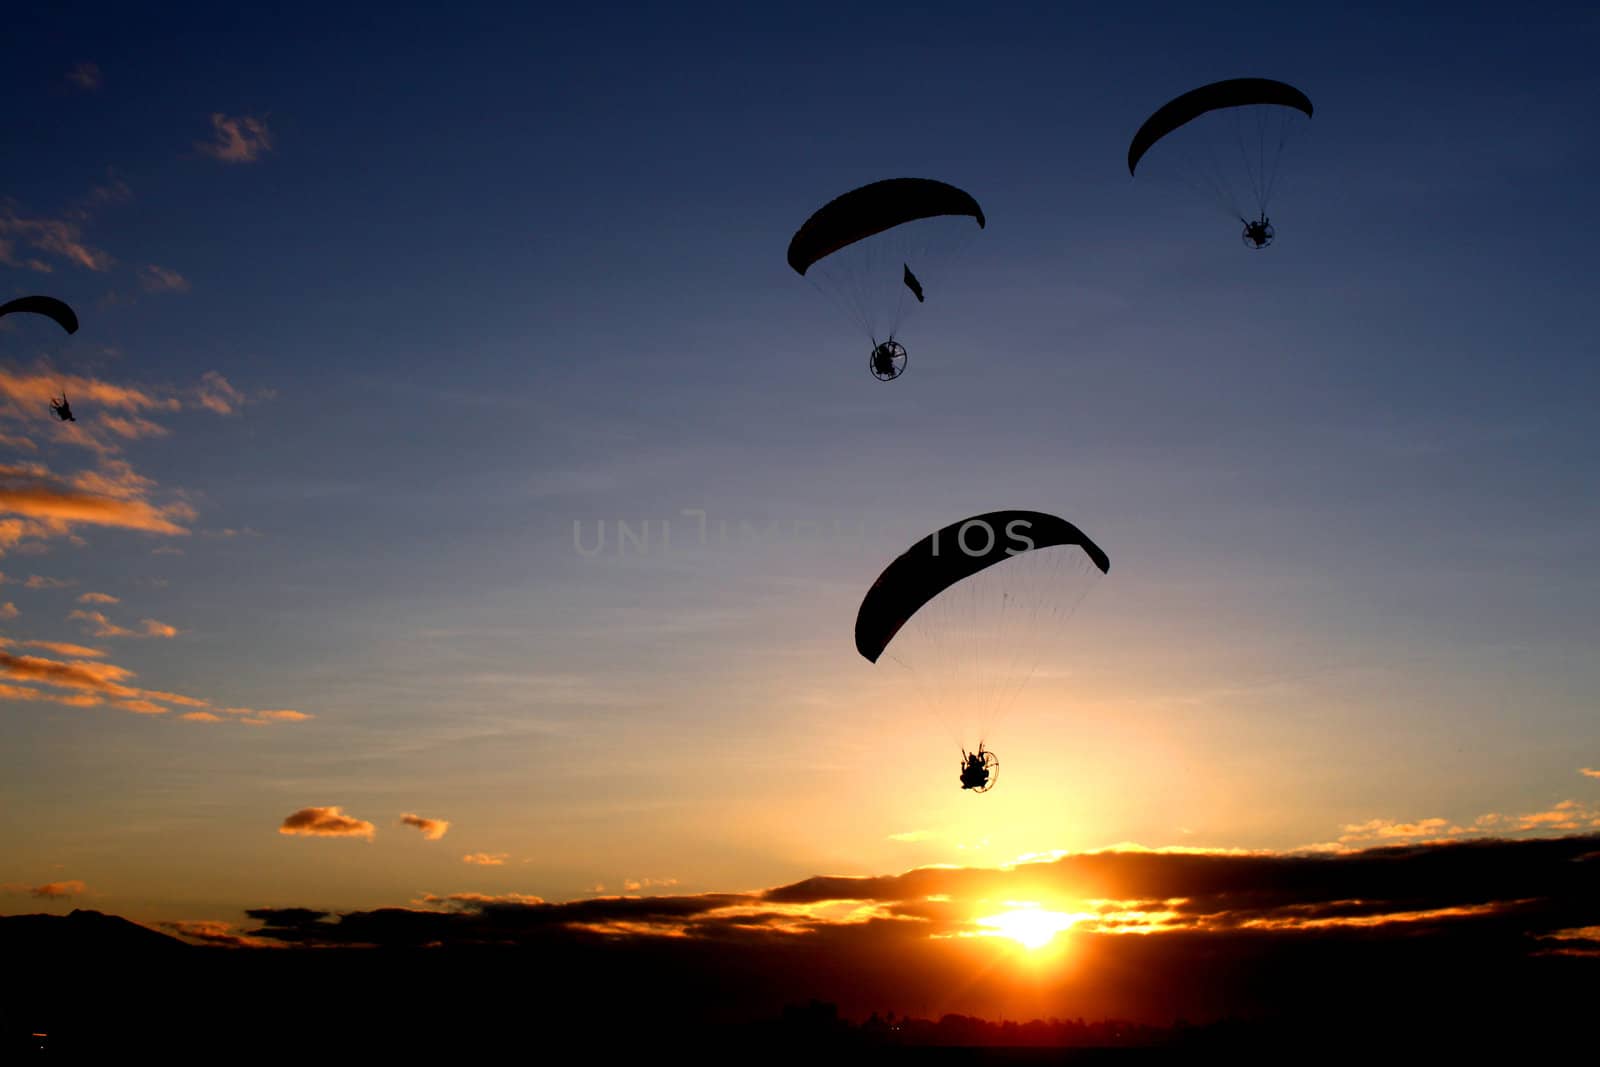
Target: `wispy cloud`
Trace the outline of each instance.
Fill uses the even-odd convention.
[[[109,252],[91,245],[84,239],[81,222],[71,219],[23,215],[13,204],[0,204],[0,264],[46,273],[53,272],[52,259],[95,272],[107,272],[116,262]],[[30,248],[43,256],[18,256],[18,246]]]
[[[281,943],[258,937],[254,937],[237,931],[232,923],[215,920],[175,920],[160,922],[160,926],[187,940],[213,946],[235,948],[282,948]]]
[[[250,116],[231,116],[218,112],[211,115],[212,140],[197,143],[196,148],[206,155],[227,163],[250,163],[258,160],[273,147],[272,135],[263,119]]]
[[[103,83],[103,73],[96,63],[87,60],[76,63],[67,73],[67,79],[78,87],[87,91],[92,91],[101,87]]]
[[[103,637],[163,638],[168,639],[178,636],[179,630],[175,627],[157,620],[148,618],[142,620],[138,629],[130,629],[115,624],[102,612],[77,609],[69,614],[68,619],[84,622],[94,636]]]
[[[497,853],[493,854],[482,852],[464,855],[461,862],[472,865],[489,866],[501,866],[505,864],[509,853]]]
[[[312,714],[286,709],[259,711],[248,708],[217,709],[205,699],[175,692],[139,688],[129,684],[136,675],[131,669],[97,660],[106,655],[104,651],[61,642],[29,641],[20,644],[63,654],[93,657],[62,660],[3,651],[20,643],[0,636],[0,677],[16,684],[0,683],[0,701],[47,702],[77,707],[90,707],[105,704],[142,715],[163,715],[177,708],[193,709],[177,717],[197,724],[233,721],[256,726],[311,720]],[[68,691],[62,694],[39,689],[38,685]]]
[[[96,592],[87,592],[77,597],[77,602],[107,605],[120,604],[120,599],[112,595]]]
[[[180,293],[189,291],[191,285],[185,277],[177,271],[157,265],[149,264],[139,268],[138,272],[140,283],[147,293]]]
[[[214,371],[209,371],[202,375],[201,383],[196,392],[197,401],[199,405],[219,415],[234,415],[245,403],[247,399],[244,393],[232,386],[224,376]]]
[[[64,899],[84,894],[88,888],[82,880],[67,880],[35,885],[8,883],[0,887],[10,893],[25,893],[38,899]]]
[[[61,655],[70,657],[89,658],[102,658],[107,655],[107,651],[87,646],[64,642],[36,640],[22,642],[25,647],[35,648]]]
[[[1347,845],[1386,840],[1398,841],[1439,840],[1540,832],[1570,832],[1600,829],[1600,804],[1568,799],[1554,804],[1548,809],[1523,813],[1487,813],[1479,815],[1465,825],[1439,817],[1407,821],[1380,819],[1345,826],[1338,842]]]
[[[624,891],[631,893],[653,888],[669,888],[678,885],[678,878],[653,878],[647,877],[640,879],[624,879]]]

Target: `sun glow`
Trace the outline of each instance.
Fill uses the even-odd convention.
[[[1080,917],[1061,912],[1043,910],[1036,907],[1024,907],[976,920],[979,925],[987,928],[988,935],[1008,938],[1031,950],[1037,950],[1050,943],[1057,933],[1071,928]]]

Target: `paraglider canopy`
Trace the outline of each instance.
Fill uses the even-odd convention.
[[[79,329],[79,323],[76,314],[64,301],[48,296],[35,295],[16,298],[0,306],[0,317],[14,313],[32,313],[42,315],[53,320],[68,334],[73,334]]]
[[[1128,170],[1133,175],[1140,160],[1158,140],[1206,113],[1224,108],[1272,104],[1293,108],[1311,118],[1314,106],[1303,92],[1283,82],[1260,78],[1240,78],[1219,81],[1187,92],[1164,105],[1146,120],[1134,136],[1128,151]]]
[[[1056,546],[1077,546],[1100,573],[1109,573],[1109,557],[1078,528],[1060,517],[1034,511],[1004,510],[974,516],[949,525],[923,538],[890,564],[875,581],[859,608],[855,629],[856,648],[869,662],[876,662],[907,621],[934,598],[961,581],[1026,553]]]
[[[916,178],[896,178],[879,181],[839,196],[814,213],[793,236],[787,254],[788,264],[802,276],[819,260],[849,245],[897,226],[922,219],[948,215],[971,216],[981,229],[987,224],[982,209],[972,196],[959,188],[937,180]]]

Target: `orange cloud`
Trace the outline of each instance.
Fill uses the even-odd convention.
[[[264,121],[258,118],[247,116],[229,117],[222,113],[214,113],[211,117],[214,138],[208,142],[198,142],[195,147],[204,154],[227,163],[248,163],[256,161],[272,148],[272,137]]]
[[[223,375],[214,371],[208,371],[202,377],[202,383],[197,392],[197,403],[219,415],[228,415],[236,413],[246,402],[245,395],[229,383]]]
[[[0,678],[73,690],[70,694],[49,694],[25,685],[0,684],[0,700],[52,702],[72,706],[92,706],[110,700],[116,707],[139,714],[160,715],[173,710],[166,705],[198,709],[178,717],[190,722],[209,723],[225,721],[207,700],[175,692],[139,689],[123,683],[134,677],[134,672],[112,664],[79,659],[64,661],[0,651]],[[258,712],[245,708],[220,709],[251,725],[269,725],[276,722],[296,722],[312,719],[313,715],[288,709]],[[27,646],[104,656],[101,650],[54,642],[26,642]],[[17,644],[0,636],[0,649]]]
[[[89,592],[81,595],[76,599],[80,603],[90,603],[106,605],[114,605],[120,603],[120,599],[114,596],[107,594],[95,592]]]
[[[104,613],[93,611],[73,610],[67,618],[88,623],[92,628],[93,635],[99,637],[139,637],[172,638],[179,633],[178,629],[170,625],[148,618],[141,620],[141,627],[137,630],[128,629],[112,623]]]
[[[23,642],[24,647],[36,648],[69,657],[92,658],[101,658],[108,654],[103,650],[71,643],[49,641],[32,640]]]
[[[177,920],[163,922],[158,925],[175,933],[186,940],[214,946],[234,948],[282,948],[280,944],[266,939],[255,937],[236,931],[231,923],[215,920]]]
[[[89,690],[124,699],[137,698],[140,694],[136,690],[121,684],[123,680],[134,677],[134,672],[111,664],[77,661],[65,662],[32,656],[19,656],[0,650],[0,675],[20,681],[41,683],[58,687]]]
[[[8,620],[17,618],[20,615],[20,611],[13,602],[6,601],[3,605],[0,605],[0,620]]]
[[[250,725],[269,725],[275,722],[296,722],[307,721],[315,717],[310,714],[288,709],[260,711],[253,711],[249,709],[229,708],[223,710],[228,713],[244,715],[240,721]]]
[[[60,579],[32,574],[24,583],[25,587],[32,590],[59,589],[68,587],[71,583]]]
[[[28,888],[27,892],[36,898],[49,899],[60,899],[81,895],[87,890],[84,882],[80,880],[66,880]]]
[[[641,879],[625,879],[623,884],[625,892],[634,892],[650,888],[666,888],[676,886],[679,881],[675,878],[668,878],[658,879],[649,877]]]
[[[129,464],[122,460],[104,459],[96,470],[80,472],[69,479],[74,488],[88,492],[119,499],[140,499],[155,486],[154,481],[135,472]]]
[[[1402,839],[1435,836],[1455,835],[1468,832],[1461,827],[1453,825],[1443,818],[1434,817],[1408,823],[1398,822],[1392,820],[1374,819],[1364,823],[1344,826],[1345,833],[1338,839],[1342,842],[1352,842],[1386,838]]]
[[[1580,770],[1581,774],[1589,777],[1600,778],[1600,770],[1585,767]]]
[[[278,829],[279,834],[307,836],[340,837],[361,837],[370,841],[374,838],[376,829],[373,823],[344,814],[339,806],[303,808],[286,817]]]
[[[79,223],[62,218],[58,219],[23,216],[8,206],[0,205],[0,263],[47,273],[53,269],[47,260],[36,258],[21,260],[16,258],[13,249],[17,241],[37,251],[82,268],[97,272],[107,271],[115,262],[109,253],[85,243]]]
[[[445,895],[433,894],[425,894],[416,902],[434,906],[474,908],[485,905],[502,904],[541,905],[547,902],[538,896],[517,893],[497,894],[487,894],[472,892]]]
[[[437,840],[443,837],[449,829],[450,822],[446,820],[428,818],[412,813],[404,813],[400,820],[401,824],[419,829],[427,840]]]
[[[509,854],[505,853],[492,854],[481,852],[477,853],[464,855],[462,861],[468,864],[488,866],[500,866],[504,865]]]
[[[0,683],[0,700],[25,701],[42,701],[77,707],[93,706],[102,702],[100,697],[89,694],[59,694],[47,693],[31,688]]]
[[[0,513],[21,516],[9,537],[0,536],[0,545],[13,544],[25,537],[63,536],[69,533],[72,524],[87,524],[179,536],[190,533],[179,521],[192,521],[193,509],[181,503],[161,506],[129,496],[85,491],[52,477],[39,466],[0,466]]]

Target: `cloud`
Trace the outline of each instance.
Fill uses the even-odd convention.
[[[24,582],[25,587],[32,590],[55,589],[67,588],[72,583],[59,579],[36,575],[32,575]]]
[[[533,895],[515,893],[501,894],[487,894],[471,892],[444,895],[426,894],[417,902],[423,904],[463,910],[474,910],[485,905],[504,904],[527,905],[541,905],[546,903],[544,899]]]
[[[1012,868],[931,868],[860,877],[818,877],[756,891],[549,901],[512,894],[427,893],[406,904],[345,911],[272,909],[248,935],[305,948],[382,947],[382,972],[403,990],[425,973],[444,991],[476,974],[459,1007],[496,1019],[529,1002],[555,1017],[640,1020],[646,1011],[677,1019],[774,1019],[786,1005],[825,999],[855,1021],[891,1009],[936,1019],[947,1012],[1015,1020],[1053,1016],[1119,1019],[1170,1026],[1173,1020],[1273,1019],[1261,1049],[1314,1032],[1322,1042],[1386,1028],[1436,1050],[1451,1035],[1476,1043],[1496,1024],[1523,1049],[1528,1035],[1587,1026],[1600,957],[1600,834],[1518,840],[1482,839],[1399,845],[1326,855],[1139,850],[1076,853]],[[1040,950],[1025,949],[995,918],[1035,910],[1059,933]],[[628,1000],[621,1017],[615,999],[593,997],[619,975],[648,994]],[[300,957],[319,970],[374,955],[316,951]],[[1481,1006],[1468,1026],[1455,1026],[1463,1004]],[[516,975],[513,983],[482,980],[485,974]]]
[[[1600,803],[1586,803],[1569,798],[1545,810],[1519,814],[1505,813],[1486,813],[1478,816],[1468,825],[1461,825],[1437,816],[1408,822],[1374,818],[1364,823],[1347,825],[1339,839],[1340,844],[1364,843],[1379,840],[1427,840],[1548,831],[1578,831],[1600,827]]]
[[[77,609],[69,613],[68,619],[85,622],[96,637],[174,638],[180,632],[176,627],[148,618],[142,620],[139,629],[135,630],[122,627],[110,621],[104,613]]]
[[[211,723],[226,721],[206,699],[174,692],[139,688],[128,684],[135,676],[133,671],[113,664],[94,661],[107,655],[101,650],[61,642],[27,641],[20,644],[69,656],[92,657],[62,660],[3,651],[20,643],[0,636],[0,677],[23,685],[0,683],[0,701],[48,702],[77,707],[89,707],[105,703],[136,714],[161,715],[173,710],[166,705],[194,709],[177,717],[188,722]],[[248,725],[269,725],[279,722],[297,722],[312,719],[313,715],[292,710],[258,711],[246,708],[230,708],[221,710]],[[63,689],[68,693],[51,693],[36,688],[36,684]]]
[[[250,936],[236,931],[231,923],[214,920],[177,920],[162,922],[158,924],[188,941],[207,945],[230,948],[282,948],[281,944],[268,939]]]
[[[9,620],[17,618],[20,614],[20,611],[13,602],[7,601],[0,605],[0,620]]]
[[[678,885],[678,878],[664,878],[660,879],[647,877],[642,879],[624,879],[624,891],[629,892],[637,892],[644,889],[655,888],[668,888]]]
[[[400,821],[402,825],[414,827],[421,831],[426,840],[440,840],[449,830],[450,824],[447,820],[427,818],[413,813],[406,813],[401,816]]]
[[[505,853],[492,854],[480,852],[462,856],[462,861],[468,864],[486,866],[501,866],[505,864],[509,854]]]
[[[83,895],[87,889],[86,884],[80,880],[66,880],[34,886],[8,884],[4,888],[12,892],[26,893],[38,899],[64,899]]]
[[[47,702],[60,704],[65,706],[82,707],[92,706],[101,703],[101,698],[90,694],[61,694],[49,693],[24,686],[17,686],[0,683],[0,700],[27,702]]]
[[[64,642],[32,640],[23,642],[24,647],[36,648],[63,656],[83,658],[102,658],[107,655],[107,651],[87,646]]]
[[[303,808],[287,816],[277,831],[281,834],[290,835],[335,837],[361,837],[369,841],[375,837],[375,827],[372,823],[346,815],[339,806]]]
[[[95,592],[88,592],[81,595],[77,598],[77,602],[82,603],[89,603],[105,605],[114,605],[120,603],[120,599],[114,596],[107,594]]]
[[[272,148],[272,136],[263,119],[249,116],[231,117],[219,112],[211,115],[212,141],[197,143],[196,148],[206,155],[227,163],[254,163]]]
[[[67,72],[67,79],[78,87],[87,91],[92,91],[100,88],[103,83],[103,74],[97,64],[91,61],[80,61]]]
[[[19,244],[74,266],[96,272],[106,272],[116,263],[111,254],[84,242],[80,222],[65,218],[47,218],[20,214],[13,205],[0,203],[0,264],[49,274],[54,268],[48,259],[36,257],[19,258],[15,250]]]
[[[179,523],[192,520],[193,510],[182,502],[160,507],[144,500],[102,491],[86,491],[56,477],[42,467],[12,465],[0,465],[0,551],[21,545],[25,541],[71,536],[74,525],[89,525],[124,529],[174,536],[186,536],[190,531]]]
[[[33,656],[19,656],[0,650],[0,675],[14,680],[96,692],[117,698],[132,699],[140,696],[139,691],[121,684],[134,676],[134,672],[111,664],[80,661],[65,662]]]
[[[219,415],[233,415],[246,403],[247,397],[228,382],[224,376],[214,371],[209,371],[202,375],[201,384],[197,390],[197,404]]]
[[[230,708],[225,710],[229,712],[242,714],[240,721],[250,725],[268,725],[278,722],[299,722],[308,721],[316,716],[311,714],[289,709],[254,711]]]
[[[152,264],[148,264],[139,268],[138,273],[140,283],[146,292],[157,293],[181,293],[189,291],[190,283],[178,271]]]
[[[1585,767],[1580,770],[1581,774],[1589,777],[1600,778],[1600,770]]]
[[[934,831],[926,830],[914,830],[887,835],[889,840],[905,843],[919,842],[932,839],[937,836]]]

